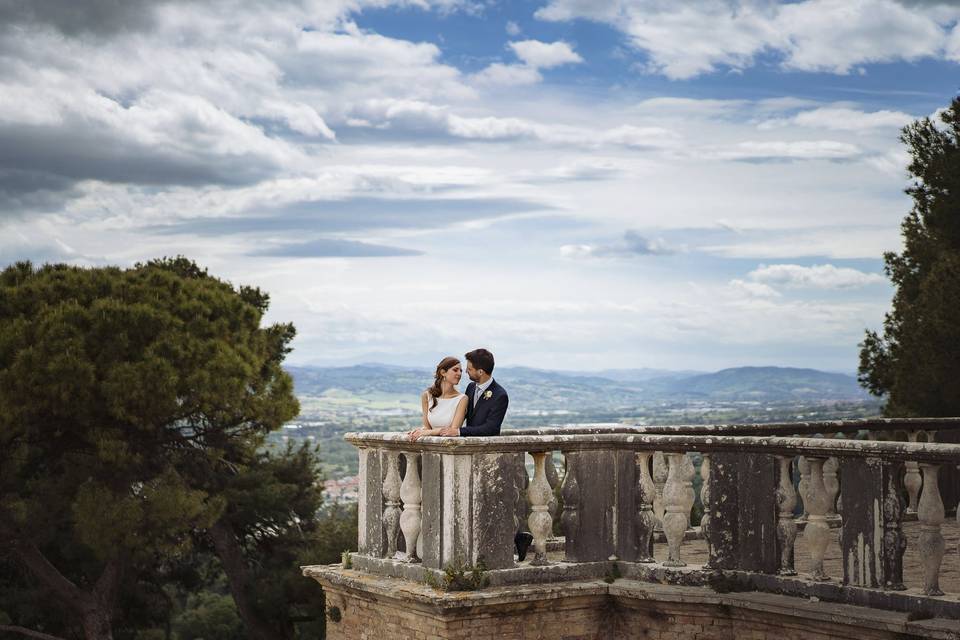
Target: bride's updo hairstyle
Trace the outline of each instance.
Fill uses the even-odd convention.
[[[442,393],[442,379],[444,374],[451,368],[461,363],[457,357],[448,356],[441,360],[437,366],[435,372],[434,380],[432,386],[427,389],[427,393],[432,397],[431,409],[437,406],[438,400]]]

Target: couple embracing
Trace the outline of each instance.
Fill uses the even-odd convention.
[[[465,354],[467,375],[471,381],[464,393],[460,393],[457,387],[462,377],[462,365],[456,357],[446,357],[436,366],[433,385],[423,393],[421,398],[422,412],[422,426],[407,433],[411,440],[415,440],[423,436],[441,436],[462,437],[499,435],[509,402],[507,391],[492,378],[495,363],[492,352],[481,348]]]
[[[467,374],[471,381],[464,394],[459,392],[457,387],[462,377],[461,361],[454,357],[446,357],[436,367],[433,385],[422,394],[422,426],[408,432],[409,439],[415,440],[423,436],[448,436],[453,437],[498,436],[510,401],[506,390],[491,377],[494,367],[494,356],[489,350],[479,348],[465,354]],[[514,543],[518,560],[523,561],[533,540],[531,533],[521,530],[516,532]]]

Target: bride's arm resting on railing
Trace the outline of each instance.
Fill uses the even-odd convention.
[[[428,416],[428,406],[430,397],[428,391],[424,391],[421,395],[422,420],[421,427],[413,429],[407,432],[407,434],[411,440],[415,440],[424,435],[438,435],[437,430],[432,429],[429,423]]]
[[[450,426],[441,429],[429,435],[448,436],[460,436],[460,428],[464,421],[466,416],[468,398],[465,394],[459,402],[453,419]]]
[[[465,395],[460,399],[451,424],[449,427],[431,428],[427,416],[428,410],[427,406],[429,401],[427,391],[422,396],[422,427],[408,432],[409,440],[416,440],[423,436],[442,436],[459,435],[459,427],[464,423],[468,399]]]

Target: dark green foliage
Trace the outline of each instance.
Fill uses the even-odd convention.
[[[314,450],[291,448],[268,455],[260,452],[265,436],[298,414],[290,377],[280,367],[295,332],[290,324],[259,327],[270,299],[257,289],[230,286],[184,258],[158,260],[129,269],[16,264],[0,272],[0,593],[19,594],[3,603],[5,614],[15,623],[70,637],[131,637],[135,630],[168,620],[175,606],[163,585],[189,585],[195,553],[204,551],[207,534],[223,524],[244,553],[242,564],[264,579],[261,607],[273,607],[277,638],[291,635],[290,615],[281,600],[296,601],[296,560],[309,547],[320,502]]]
[[[173,628],[180,640],[235,640],[244,636],[243,624],[237,613],[233,600],[229,596],[207,591],[190,597],[186,611],[176,619]]]
[[[890,312],[886,314],[883,332],[867,331],[860,353],[859,380],[872,393],[886,398],[885,414],[889,416],[960,416],[960,101],[958,97],[940,116],[940,124],[926,117],[903,129],[901,140],[910,148],[911,160],[908,169],[914,180],[906,191],[913,199],[914,206],[901,225],[904,247],[902,253],[885,253],[885,271],[896,288]]]
[[[311,535],[309,549],[303,557],[301,564],[331,564],[342,561],[342,554],[349,549],[355,549],[357,544],[358,508],[357,503],[342,505],[334,503],[323,510],[318,518],[315,528]]]
[[[311,628],[322,629],[324,605],[322,592],[315,583],[302,577],[298,569],[301,565],[337,562],[344,544],[356,545],[356,510],[345,515],[335,508],[328,510],[323,517],[319,517],[322,501],[321,486],[318,482],[316,450],[307,443],[295,448],[292,443],[280,452],[255,451],[232,473],[209,474],[210,489],[225,498],[227,505],[225,512],[211,533],[212,545],[231,581],[231,591],[241,610],[255,617],[277,637],[290,638]],[[244,562],[236,564],[221,545],[217,533],[222,528],[235,542]],[[348,535],[353,537],[348,544],[342,539]],[[306,633],[307,637],[320,637],[313,633]],[[244,592],[241,598],[238,589]]]

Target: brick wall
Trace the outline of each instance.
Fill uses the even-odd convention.
[[[621,580],[612,585],[597,581],[488,589],[478,592],[444,593],[410,581],[357,575],[334,579],[314,575],[326,592],[328,611],[327,636],[329,640],[612,640],[632,638],[647,640],[892,640],[922,637],[960,638],[960,624],[955,621],[911,622],[907,614],[817,602],[772,594],[718,594],[701,587],[679,587]]]

